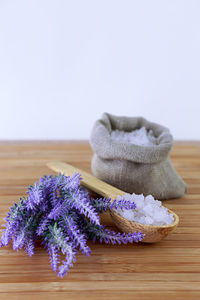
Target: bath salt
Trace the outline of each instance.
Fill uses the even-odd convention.
[[[111,134],[111,138],[116,141],[121,142],[125,142],[138,145],[145,146],[150,146],[157,145],[157,140],[155,136],[154,135],[152,130],[147,131],[146,126],[145,128],[144,126],[140,128],[130,132],[120,131],[122,130],[113,130]]]
[[[169,213],[167,208],[163,206],[162,205],[161,201],[155,200],[153,196],[151,195],[146,196],[145,198],[143,194],[138,195],[133,193],[134,194],[126,194],[123,196],[119,196],[118,195],[117,200],[121,200],[123,199],[128,201],[133,202],[136,204],[136,209],[132,210],[123,210],[120,208],[115,209],[116,212],[126,219],[132,221],[134,221],[141,224],[159,226],[171,224],[174,222],[174,218],[173,214]]]

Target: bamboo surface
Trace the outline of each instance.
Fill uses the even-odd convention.
[[[180,216],[180,222],[178,228],[164,240],[156,244],[108,245],[89,242],[92,252],[91,257],[86,257],[81,254],[77,256],[77,261],[67,276],[61,279],[51,270],[48,255],[38,243],[35,255],[30,258],[22,249],[18,252],[13,251],[11,246],[0,248],[0,300],[25,299],[49,300],[54,299],[106,299],[127,299],[152,299],[156,300],[175,299],[200,299],[200,142],[180,142],[175,144],[171,156],[172,161],[179,174],[183,177],[188,186],[188,194],[180,199],[173,199],[162,202]],[[73,165],[90,173],[90,163],[92,152],[87,142],[0,142],[0,224],[4,223],[3,219],[10,206],[21,196],[25,194],[25,189],[42,175],[51,173],[45,164],[50,161],[60,160]],[[105,213],[102,217],[103,223],[116,229],[109,215]]]

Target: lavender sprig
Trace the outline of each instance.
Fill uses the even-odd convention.
[[[40,238],[49,255],[52,268],[62,278],[73,265],[76,259],[76,255],[79,250],[87,256],[91,254],[91,250],[87,244],[87,240],[91,239],[95,242],[96,240],[107,243],[116,244],[137,242],[142,240],[143,236],[142,232],[125,234],[126,233],[117,233],[100,224],[99,212],[120,208],[123,209],[135,209],[135,204],[125,200],[97,199],[90,199],[87,190],[80,186],[81,175],[76,173],[71,177],[62,174],[46,176],[41,177],[38,183],[30,186],[27,190],[27,198],[20,198],[19,203],[15,203],[10,209],[5,219],[6,222],[5,227],[2,231],[2,236],[0,242],[0,247],[7,246],[13,239],[13,250],[18,250],[24,247],[27,253],[31,256],[34,254],[35,243],[38,238]],[[60,263],[62,255],[66,258]]]
[[[49,255],[51,264],[53,271],[57,272],[55,271],[57,271],[57,267],[60,261],[59,257],[60,257],[58,249],[56,246],[49,244],[51,245],[49,245],[46,247],[48,250]]]
[[[140,232],[129,233],[129,234],[116,232],[105,228],[105,226],[101,225],[95,225],[91,224],[88,220],[83,220],[82,218],[82,225],[90,238],[94,241],[99,240],[101,243],[104,242],[107,244],[109,243],[114,244],[127,244],[129,241],[130,243],[142,241],[144,237],[143,233],[139,231]]]
[[[78,225],[71,215],[65,215],[67,216],[63,217],[59,223],[60,227],[61,225],[67,233],[70,238],[72,239],[75,246],[75,247],[79,247],[83,254],[87,255],[88,257],[91,253],[91,249],[87,246],[87,238],[86,234],[82,233],[81,232],[78,227]]]
[[[89,201],[91,201],[92,206],[94,206],[97,211],[101,213],[104,211],[115,209],[119,208],[123,210],[124,209],[128,210],[133,209],[137,208],[136,207],[135,203],[133,202],[128,201],[124,199],[119,199],[121,200],[115,199],[113,202],[110,197],[109,199],[105,198],[93,199],[93,198]]]

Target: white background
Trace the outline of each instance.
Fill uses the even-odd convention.
[[[153,0],[139,1],[113,0],[73,1],[49,1],[19,1],[0,0],[0,139],[88,139],[93,123],[105,111],[116,115],[143,116],[150,120],[169,127],[175,139],[200,139],[200,1]]]

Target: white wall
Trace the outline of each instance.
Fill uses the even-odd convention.
[[[176,139],[200,139],[200,1],[152,0],[140,1],[112,0],[56,1],[45,0],[19,1],[0,0],[0,139],[88,139],[93,122],[105,111],[115,114],[133,116],[141,115],[152,121],[168,126]]]

